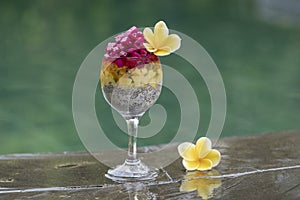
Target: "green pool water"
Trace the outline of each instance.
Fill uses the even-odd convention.
[[[0,6],[0,154],[34,152],[80,151],[85,149],[80,140],[75,128],[72,115],[72,89],[74,80],[81,63],[90,51],[103,40],[134,25],[139,27],[151,26],[161,19],[167,22],[170,28],[175,29],[189,35],[201,44],[215,61],[223,78],[227,96],[227,115],[222,136],[231,136],[257,134],[268,132],[300,128],[300,19],[288,20],[284,16],[280,18],[266,18],[260,8],[259,1],[212,0],[198,1],[130,1],[114,1],[110,0],[96,1],[47,0],[43,1],[33,0],[24,1],[10,0],[1,0]],[[171,56],[162,59],[183,74],[196,89],[201,109],[201,119],[198,136],[205,134],[210,120],[210,100],[205,83],[193,80],[194,69],[178,57]],[[168,143],[176,132],[180,119],[179,103],[171,92],[165,89],[158,102],[165,107],[168,114],[167,122],[157,137],[147,140],[141,140],[140,145]],[[120,146],[126,146],[126,136],[116,126],[112,119],[111,110],[103,98],[99,88],[96,97],[98,118],[109,138]],[[151,121],[146,113],[140,124],[145,125]]]

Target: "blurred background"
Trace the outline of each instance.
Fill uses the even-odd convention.
[[[150,1],[127,1],[105,0],[100,1],[68,0],[27,0],[0,0],[0,154],[42,152],[80,151],[85,150],[75,129],[72,116],[72,87],[78,69],[89,52],[102,41],[114,34],[124,31],[134,25],[138,27],[152,26],[159,20],[165,20],[170,28],[185,33],[199,42],[207,51],[215,61],[223,78],[227,94],[227,116],[222,136],[234,136],[256,134],[267,132],[296,129],[300,127],[300,0],[220,0]],[[198,134],[203,135],[207,129],[210,117],[210,99],[205,85],[193,80],[193,68],[175,56],[170,56],[164,60],[178,70],[191,82],[199,99],[201,110],[201,120]],[[180,120],[179,104],[170,91],[164,90],[158,102],[164,105],[168,113],[168,121],[158,135],[150,141],[141,141],[140,145],[166,143],[173,137]],[[119,130],[112,119],[110,108],[104,100],[100,88],[96,95],[97,109],[101,114],[99,121],[110,134],[111,139],[120,141],[118,146],[126,146],[126,135]],[[141,121],[142,125],[150,122],[147,113]]]

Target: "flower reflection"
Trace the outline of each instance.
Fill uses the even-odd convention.
[[[203,199],[208,199],[212,197],[213,197],[213,190],[221,186],[221,179],[217,178],[209,178],[209,176],[216,176],[221,175],[215,170],[210,170],[212,171],[204,172],[199,171],[187,172],[187,173],[184,178],[185,180],[181,182],[180,191],[183,192],[189,192],[197,190],[199,196]]]

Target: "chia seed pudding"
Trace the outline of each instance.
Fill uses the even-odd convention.
[[[161,85],[157,85],[156,89],[150,85],[146,85],[145,87],[122,87],[117,85],[107,84],[109,85],[104,85],[102,88],[103,93],[106,99],[111,105],[111,106],[123,115],[139,115],[146,111],[147,110],[155,103],[159,96],[161,91]]]

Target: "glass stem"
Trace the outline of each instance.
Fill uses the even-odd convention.
[[[126,161],[129,163],[134,163],[138,161],[137,156],[137,138],[138,128],[139,120],[136,116],[135,118],[133,118],[126,120],[128,128],[129,141],[128,142],[128,157]]]

